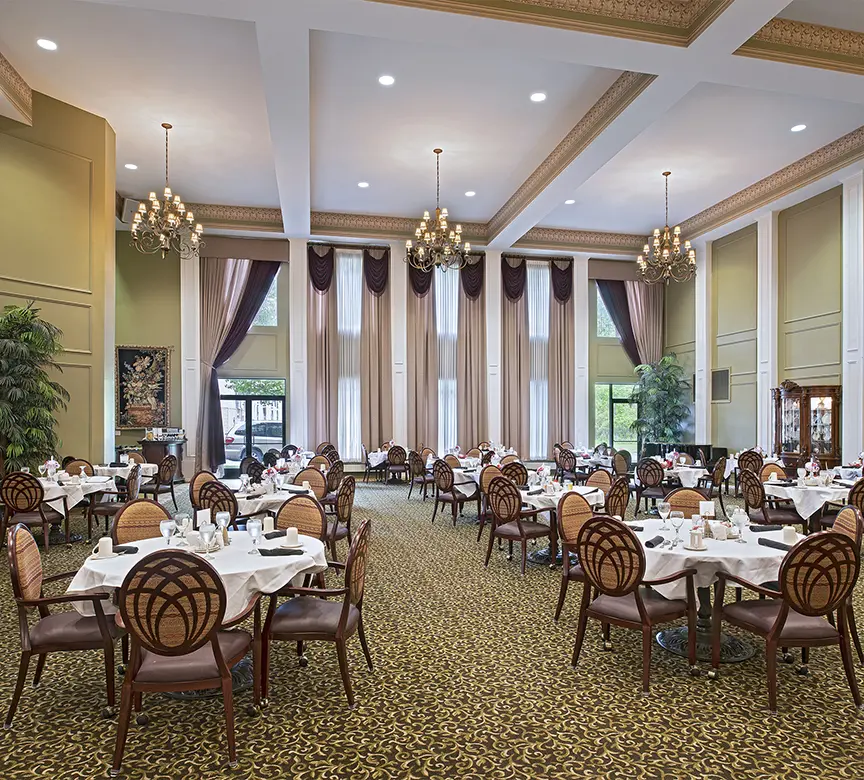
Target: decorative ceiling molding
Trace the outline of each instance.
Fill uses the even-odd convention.
[[[312,211],[311,216],[311,235],[373,237],[382,239],[404,241],[413,237],[418,224],[417,219],[402,217],[341,213],[318,212]],[[482,223],[463,223],[463,238],[474,243],[484,243],[486,238],[486,225]]]
[[[864,157],[864,126],[855,130],[701,212],[681,223],[682,234],[691,239],[718,227],[824,177]]]
[[[657,76],[627,71],[621,75],[586,113],[575,126],[489,221],[486,232],[489,237],[496,236],[533,201],[578,157],[639,94],[652,83]]]
[[[513,245],[517,248],[544,249],[569,249],[573,251],[594,252],[638,255],[647,239],[642,235],[613,233],[541,227],[534,227]]]
[[[375,2],[524,23],[681,46],[685,46],[709,25],[732,0],[367,0]]]
[[[32,125],[33,116],[32,99],[32,91],[29,85],[7,59],[0,52],[0,92],[21,115],[28,125]]]
[[[255,231],[283,233],[283,226],[281,208],[272,208],[188,203],[186,208],[193,212],[197,221],[201,222],[206,227],[224,229],[251,230]]]
[[[864,33],[840,29],[775,17],[735,52],[739,55],[859,74],[864,73]]]

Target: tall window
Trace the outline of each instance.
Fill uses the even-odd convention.
[[[457,347],[459,289],[460,279],[458,272],[452,271],[446,272],[440,269],[436,269],[435,289],[436,327],[438,339],[438,452],[443,453],[457,444]]]
[[[527,297],[529,346],[530,352],[530,388],[529,409],[530,431],[530,447],[529,458],[534,459],[545,459],[548,455],[548,371],[550,304],[550,265],[546,262],[536,262],[528,261],[527,266],[526,293]]]
[[[274,327],[278,326],[277,305],[278,300],[277,295],[278,271],[251,325],[253,327],[258,327],[263,326],[270,327]]]
[[[625,449],[635,455],[639,450],[637,438],[631,427],[638,414],[637,406],[629,401],[634,385],[597,383],[595,387],[594,409],[595,417],[594,445],[605,443],[618,449]]]
[[[336,250],[336,284],[338,351],[338,432],[337,448],[343,460],[358,461],[362,459],[361,444],[360,361],[360,340],[362,316],[362,250]]]
[[[618,338],[617,330],[606,307],[602,297],[595,283],[596,307],[597,314],[596,319],[596,333],[597,337],[606,338]]]

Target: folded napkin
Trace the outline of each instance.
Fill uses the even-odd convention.
[[[629,529],[635,532],[641,532],[645,529],[641,526],[631,525],[627,525]]]
[[[472,473],[476,473],[476,468],[471,468],[469,469],[463,469],[463,473],[469,474]]]
[[[662,536],[658,535],[649,540],[644,543],[645,547],[650,548],[655,548],[665,540]]]
[[[305,488],[301,487],[289,486],[283,486],[282,490],[292,493],[297,494],[304,494],[307,492]]]
[[[278,530],[265,534],[264,533],[264,538],[269,540],[286,536],[286,530]]]
[[[841,486],[850,488],[854,486],[855,482],[856,481],[846,480],[836,480],[834,484],[838,484]]]
[[[125,464],[121,462],[112,462],[107,466],[112,467],[117,467],[121,468],[124,467],[130,464]]]
[[[300,549],[290,549],[278,547],[276,548],[262,548],[264,547],[258,549],[261,556],[295,556],[304,554],[304,550]]]
[[[527,491],[528,490],[530,486],[526,484],[524,485],[519,485],[517,489],[522,490]]]
[[[544,492],[542,488],[538,488],[540,489],[531,490],[527,491],[527,495],[532,496],[540,495]]]
[[[130,545],[113,545],[113,552],[116,554],[134,554],[138,553],[138,547]]]
[[[750,525],[750,530],[755,533],[773,531],[777,531],[782,530],[783,526],[781,525]]]
[[[778,541],[767,539],[760,538],[758,541],[758,544],[766,546],[780,550],[787,551],[791,550],[793,546]]]

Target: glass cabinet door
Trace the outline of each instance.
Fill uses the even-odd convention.
[[[797,453],[801,451],[800,404],[800,397],[782,397],[781,402],[781,440],[783,452],[792,453]]]
[[[811,397],[810,402],[810,421],[811,439],[810,444],[812,452],[818,455],[825,454],[832,454],[833,447],[832,443],[833,425],[833,406],[831,397]]]

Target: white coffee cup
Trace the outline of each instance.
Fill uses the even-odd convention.
[[[113,540],[109,537],[101,537],[98,542],[97,546],[93,548],[93,555],[97,558],[104,558],[111,557],[113,553]]]
[[[263,522],[263,533],[270,533],[274,531],[274,518],[268,515],[264,517]]]
[[[295,546],[299,545],[299,540],[298,529],[294,527],[290,527],[286,530],[286,534],[284,544],[287,546]]]
[[[782,539],[785,544],[793,545],[797,543],[798,540],[797,533],[792,525],[784,526],[782,533]]]
[[[711,523],[711,528],[714,538],[719,541],[723,541],[727,540],[728,530],[725,524],[721,523]]]
[[[303,481],[302,483],[302,487],[307,491],[311,490],[311,487],[309,482],[307,481]]]

